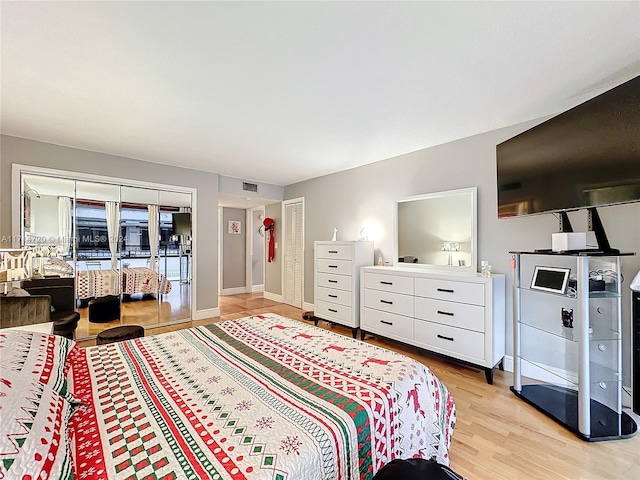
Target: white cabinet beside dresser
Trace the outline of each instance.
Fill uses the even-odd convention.
[[[376,334],[429,350],[483,368],[488,383],[492,383],[492,370],[497,364],[501,367],[505,352],[505,275],[497,274],[491,276],[450,274],[403,267],[366,267],[362,269],[361,294],[361,335],[363,340],[366,332]]]
[[[314,296],[315,306],[314,317],[351,327],[355,339],[360,323],[360,267],[373,265],[374,255],[373,241],[316,241],[314,245],[315,249],[315,279]]]

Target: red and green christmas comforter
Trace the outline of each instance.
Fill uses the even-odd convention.
[[[71,420],[75,479],[258,479],[262,480],[367,479],[393,458],[434,457],[441,463],[449,464],[448,450],[455,421],[455,404],[447,389],[425,366],[405,356],[278,315],[266,314],[120,343],[75,350],[71,375],[73,391],[82,404]]]

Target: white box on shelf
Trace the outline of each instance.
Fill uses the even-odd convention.
[[[552,234],[552,251],[557,252],[562,252],[570,250],[583,250],[587,248],[586,237],[586,232],[572,232],[570,233],[556,233]]]

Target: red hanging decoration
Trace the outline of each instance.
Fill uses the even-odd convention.
[[[268,262],[270,263],[274,260],[275,256],[275,221],[271,218],[264,218],[263,223],[265,230],[268,234]]]

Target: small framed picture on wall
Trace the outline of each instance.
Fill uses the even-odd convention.
[[[241,221],[229,221],[228,224],[228,233],[231,234],[241,234]]]

